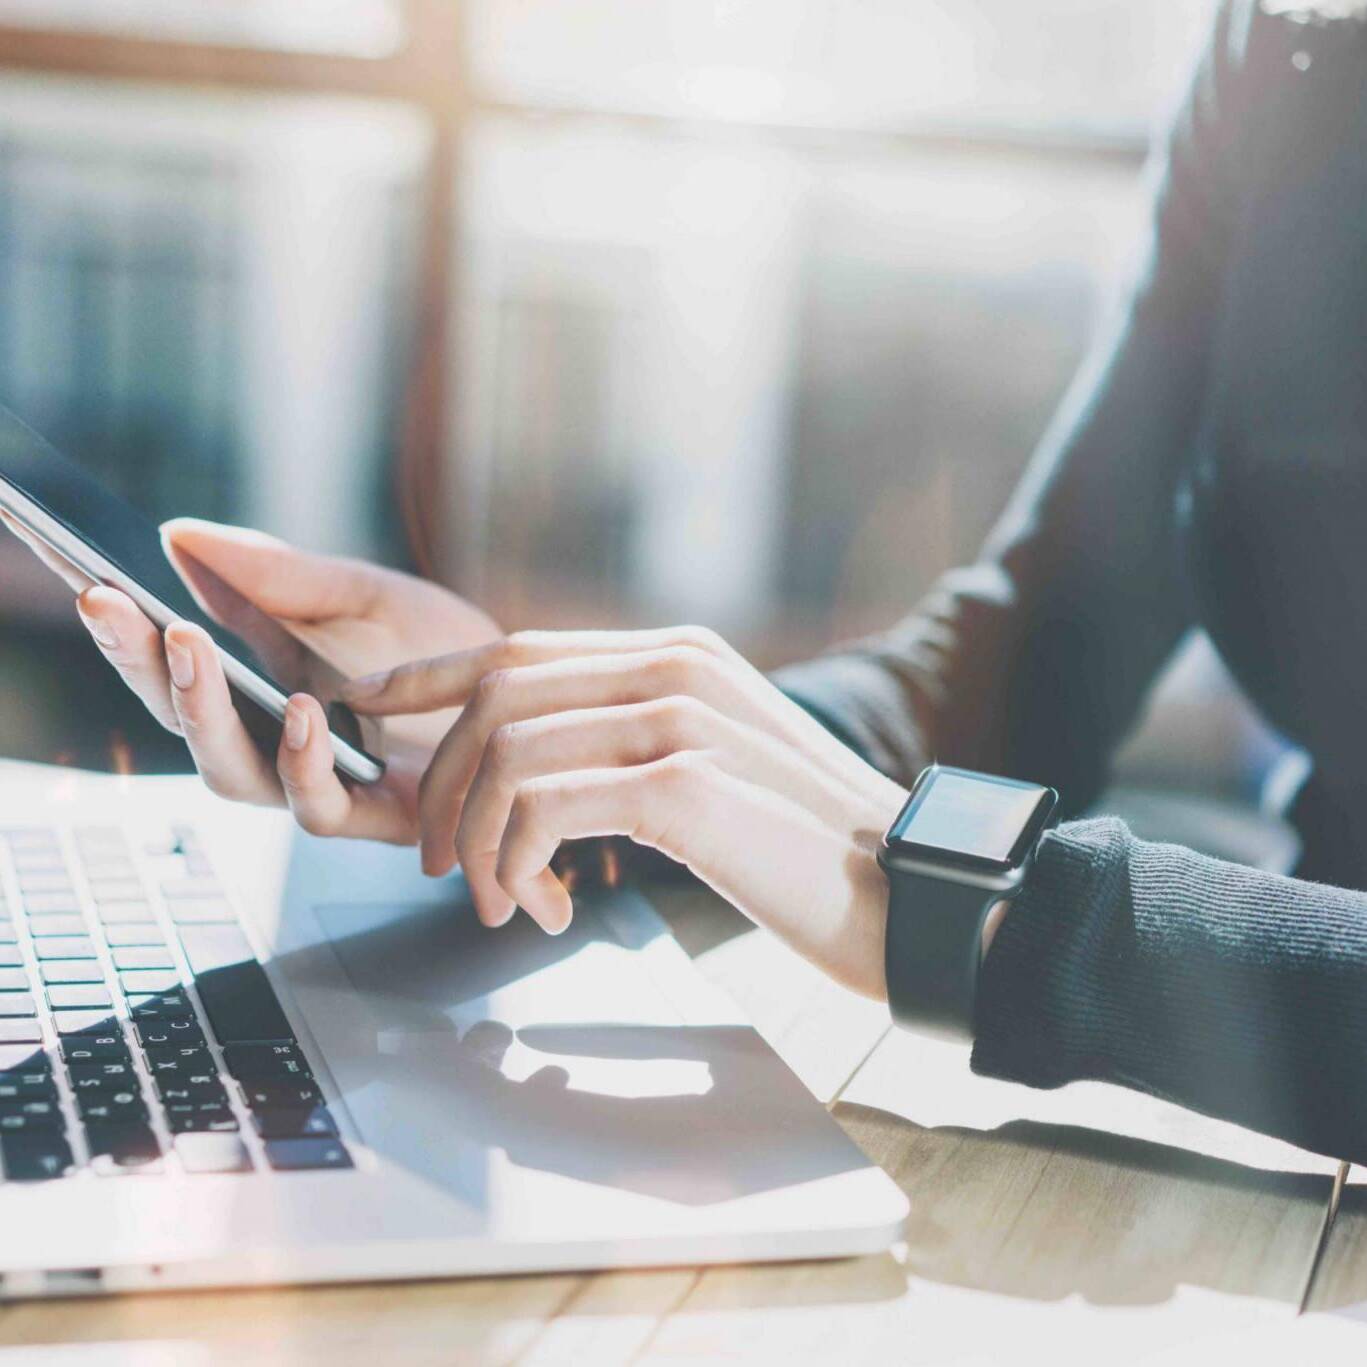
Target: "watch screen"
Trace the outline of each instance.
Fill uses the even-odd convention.
[[[1017,849],[1024,843],[1029,849],[1055,803],[1053,791],[1039,786],[938,767],[928,773],[889,832],[890,841],[922,847],[934,853],[947,854],[1009,867],[1017,861]]]

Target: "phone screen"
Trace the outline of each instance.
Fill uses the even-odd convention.
[[[375,721],[359,718],[336,699],[341,673],[277,621],[255,606],[202,563],[182,556],[185,572],[193,584],[193,595],[165,555],[157,524],[56,450],[14,416],[0,408],[0,479],[21,497],[2,500],[13,514],[97,580],[110,581],[81,549],[92,551],[165,608],[162,617],[190,621],[202,627],[223,652],[269,687],[255,690],[248,701],[277,717],[285,696],[304,691],[317,698],[326,710],[333,735],[363,761],[348,763],[344,752],[337,755],[339,767],[358,779],[375,780],[383,769],[381,728]],[[68,534],[61,544],[30,515],[25,503],[36,506]]]

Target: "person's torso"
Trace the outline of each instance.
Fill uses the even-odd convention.
[[[1240,193],[1232,221],[1204,420],[1182,493],[1184,533],[1198,614],[1236,677],[1272,723],[1310,752],[1321,792],[1306,832],[1313,874],[1367,886],[1367,25],[1351,22],[1315,26],[1278,20],[1245,77],[1256,82],[1237,173]],[[1345,817],[1360,802],[1361,839],[1354,837]]]

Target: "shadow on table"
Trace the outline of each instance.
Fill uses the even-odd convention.
[[[897,1179],[912,1203],[907,1228],[907,1269],[913,1277],[1029,1299],[1053,1302],[1076,1294],[1097,1305],[1150,1305],[1169,1300],[1180,1286],[1198,1286],[1224,1294],[1297,1302],[1303,1290],[1330,1187],[1328,1176],[1263,1170],[1186,1149],[1078,1126],[1020,1120],[986,1130],[952,1126],[926,1128],[878,1108],[846,1103],[838,1109],[843,1125],[867,1152]],[[1302,1203],[1311,1208],[1288,1228],[1288,1209]]]

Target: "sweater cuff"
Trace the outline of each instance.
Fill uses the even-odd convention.
[[[1047,834],[1040,844],[1030,878],[1005,915],[980,971],[972,1068],[977,1072],[1038,1087],[1055,1087],[1084,1078],[1107,1078],[1113,1070],[1107,1042],[1124,1038],[1123,998],[1112,990],[1112,977],[1121,964],[1124,941],[1134,938],[1129,868],[1133,839],[1123,821],[1107,818],[1069,823]]]

